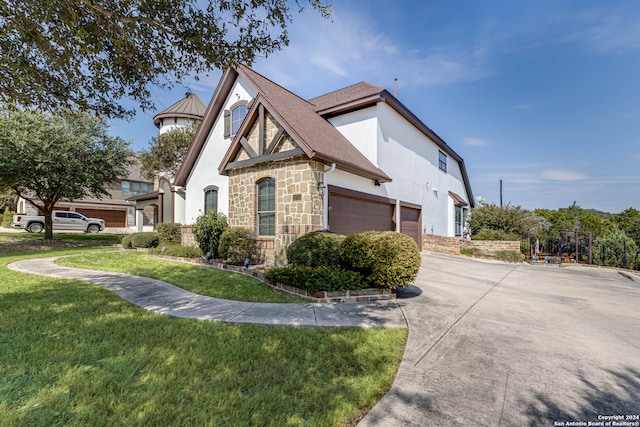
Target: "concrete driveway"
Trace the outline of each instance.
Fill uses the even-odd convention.
[[[409,323],[409,342],[397,377],[391,390],[361,422],[360,426],[482,426],[640,425],[640,331],[640,282],[614,272],[575,267],[565,269],[551,266],[534,266],[484,262],[467,258],[423,254],[423,265],[415,286],[406,290],[400,301]],[[629,424],[606,424],[612,416],[628,417]]]

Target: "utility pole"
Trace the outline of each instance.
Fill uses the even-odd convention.
[[[500,207],[502,210],[503,206],[503,180],[501,177],[499,182],[500,186]]]

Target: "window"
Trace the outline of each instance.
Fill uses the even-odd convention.
[[[137,196],[146,194],[154,192],[154,187],[153,183],[148,183],[128,181],[122,181],[121,186],[122,184],[122,195],[128,195]]]
[[[217,189],[210,189],[205,191],[204,198],[204,208],[205,206],[204,213],[211,211],[217,212],[218,208],[218,193]]]
[[[224,137],[229,138],[233,136],[238,132],[243,121],[247,114],[248,108],[247,101],[239,101],[231,106],[229,110],[224,110]]]
[[[447,156],[443,152],[439,151],[439,161],[438,163],[439,169],[443,170],[445,173],[447,170]]]
[[[459,238],[462,234],[463,225],[464,219],[464,213],[463,208],[459,206],[455,206],[455,219],[454,217],[455,225],[455,236]]]
[[[257,211],[258,235],[263,236],[275,236],[275,179],[271,178],[265,178],[258,183],[258,207]]]
[[[231,111],[231,135],[235,135],[238,131],[247,113],[247,104],[239,105]]]

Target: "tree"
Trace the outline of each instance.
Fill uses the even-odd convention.
[[[116,137],[110,137],[107,133],[107,126],[104,119],[87,112],[66,112],[58,116],[33,110],[3,109],[0,113],[0,157],[0,181],[34,206],[40,205],[45,215],[45,239],[52,239],[52,222],[51,213],[58,201],[79,199],[89,195],[98,198],[109,195],[105,187],[118,182],[126,176],[127,169],[132,160],[132,153],[128,142]]]
[[[186,155],[199,124],[193,124],[188,126],[174,128],[156,137],[154,136],[149,143],[149,148],[140,154],[141,172],[144,177],[153,180],[160,171],[168,174],[174,177]]]
[[[292,20],[291,7],[288,0],[132,0],[117,1],[96,0],[0,0],[0,51],[4,60],[0,63],[0,100],[28,107],[48,108],[51,112],[67,106],[93,110],[108,117],[122,117],[134,114],[134,109],[127,110],[120,103],[125,98],[133,99],[144,109],[152,109],[150,86],[171,87],[173,82],[218,68],[223,69],[234,63],[251,64],[256,56],[266,56],[281,49],[288,44],[287,26]],[[331,15],[331,7],[319,0],[294,0],[299,12],[308,4],[325,18]]]
[[[473,209],[468,222],[469,230],[473,238],[486,236],[482,238],[495,237],[501,240],[505,240],[519,239],[527,236],[535,232],[540,226],[538,220],[528,211],[518,206],[513,206],[509,204],[503,207],[498,206],[495,204],[484,204]]]
[[[0,212],[11,211],[15,211],[16,207],[16,197],[14,192],[9,188],[3,188],[2,182],[0,184]]]
[[[621,229],[639,245],[640,245],[640,211],[634,208],[629,208],[619,213],[614,215],[610,218],[610,222],[617,225]]]
[[[603,236],[599,237],[595,243],[594,260],[596,264],[614,267],[634,269],[638,268],[638,255],[636,242],[623,231],[619,229],[615,224],[607,229]]]

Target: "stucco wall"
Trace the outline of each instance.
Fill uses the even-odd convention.
[[[218,210],[228,216],[229,210],[229,204],[228,177],[218,173],[218,168],[233,139],[224,137],[224,121],[223,114],[219,115],[213,127],[188,179],[185,191],[184,220],[185,224],[193,224],[204,211],[204,188],[213,185],[218,186]],[[250,101],[256,94],[242,78],[239,77],[225,102],[223,110],[228,109],[239,100]],[[180,214],[175,216],[179,218]]]

